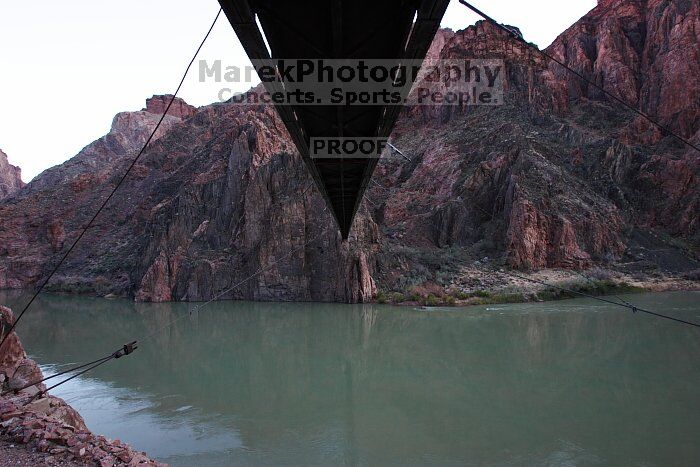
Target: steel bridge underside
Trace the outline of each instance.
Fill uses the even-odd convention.
[[[260,73],[260,64],[269,63],[279,59],[379,59],[397,63],[409,60],[423,60],[438,28],[450,0],[310,0],[300,1],[266,0],[218,0],[249,57]],[[376,158],[357,158],[329,159],[311,158],[309,148],[311,137],[389,137],[401,109],[400,105],[292,105],[287,103],[274,105],[278,112],[337,222],[343,238],[347,238],[354,218],[378,161]],[[278,82],[264,84],[270,93],[282,90]],[[256,15],[262,29],[257,26]]]

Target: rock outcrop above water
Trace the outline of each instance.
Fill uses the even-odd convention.
[[[37,364],[27,356],[17,335],[13,331],[8,337],[0,350],[0,384],[4,395],[0,397],[0,437],[4,440],[23,445],[37,453],[32,458],[42,457],[42,465],[61,465],[65,463],[73,465],[126,466],[159,466],[164,465],[153,461],[141,452],[137,452],[118,440],[112,441],[90,432],[80,414],[62,399],[49,395],[39,395],[40,391],[46,390],[46,386],[42,383],[30,385],[44,378]],[[0,306],[0,326],[4,334],[14,320],[13,312],[8,308]]]
[[[220,298],[267,300],[368,301],[381,290],[408,293],[415,287],[464,289],[464,270],[505,266],[522,270],[553,268],[584,270],[593,266],[665,279],[698,270],[699,155],[646,122],[488,23],[481,22],[462,31],[440,31],[428,56],[447,58],[504,58],[506,105],[487,107],[418,107],[404,109],[392,139],[411,160],[387,156],[379,165],[348,242],[343,242],[277,114],[270,107],[217,104],[195,109],[177,100],[159,133],[114,199],[51,283],[53,290],[125,295],[144,301],[197,300]],[[605,1],[560,36],[547,51],[696,144],[700,144],[697,1],[619,0]],[[0,207],[0,287],[21,287],[37,283],[50,269],[51,258],[67,248],[123,173],[169,101],[169,96],[154,96],[143,111],[118,114],[109,134],[85,148],[77,157],[41,175]]]
[[[12,195],[25,186],[25,185],[21,178],[21,168],[9,164],[7,156],[1,149],[0,151],[0,201]]]

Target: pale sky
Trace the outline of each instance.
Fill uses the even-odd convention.
[[[24,180],[29,181],[43,170],[73,157],[86,145],[108,132],[113,117],[117,112],[139,110],[145,106],[145,99],[155,94],[168,94],[173,92],[188,62],[219,9],[217,0],[0,0],[0,147],[9,157],[10,163],[21,166]],[[499,21],[520,27],[526,39],[545,48],[564,30],[595,6],[597,0],[490,0],[473,0],[473,4]],[[242,65],[249,62],[223,13],[199,57],[208,60],[221,59],[225,65]],[[196,66],[191,71],[180,94],[188,103],[199,106],[215,102],[222,85],[211,82],[199,83]],[[452,0],[442,25],[457,30],[474,23],[478,18],[456,0]]]

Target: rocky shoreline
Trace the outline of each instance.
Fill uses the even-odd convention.
[[[47,387],[40,383],[0,397],[0,465],[92,465],[104,467],[113,466],[165,466],[147,457],[145,453],[136,451],[119,440],[111,440],[90,432],[80,414],[62,399],[50,395],[36,396]],[[43,378],[40,368],[32,359],[28,358],[17,335],[13,331],[0,351],[0,380],[3,392],[23,387],[32,382]],[[0,315],[3,331],[14,319],[12,311],[0,305]]]
[[[507,269],[473,265],[464,267],[450,285],[442,286],[431,282],[411,288],[405,293],[393,291],[379,291],[375,303],[405,306],[424,306],[459,307],[479,305],[536,302],[550,301],[578,297],[582,294],[597,296],[649,292],[684,291],[700,291],[700,269],[684,274],[630,274],[610,269],[594,268],[584,271],[561,269],[547,269],[529,272],[511,271]]]

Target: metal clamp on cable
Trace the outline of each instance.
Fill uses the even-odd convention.
[[[137,341],[133,341],[133,342],[124,345],[123,348],[115,352],[113,355],[115,359],[121,358],[122,356],[126,356],[131,354],[135,350],[139,347],[136,345]]]

